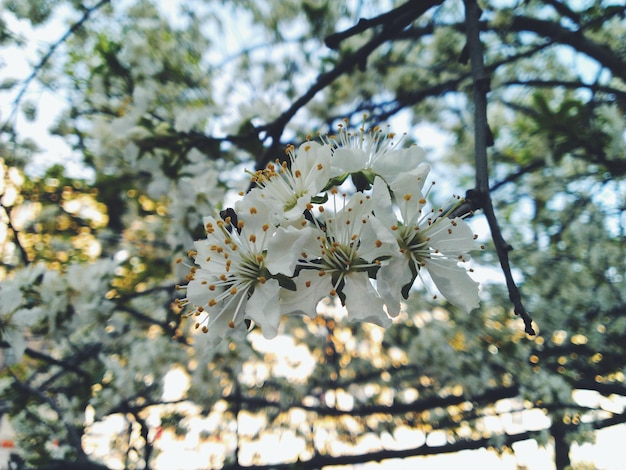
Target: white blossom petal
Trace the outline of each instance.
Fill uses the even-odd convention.
[[[390,227],[398,222],[393,207],[391,197],[387,183],[381,177],[376,177],[373,184],[372,198],[374,205],[373,209],[375,215],[386,227]]]
[[[382,327],[386,327],[391,324],[391,320],[384,309],[384,303],[370,282],[367,273],[361,272],[349,273],[344,277],[345,281],[343,292],[346,298],[345,304],[349,317],[352,321],[359,321],[373,323]]]
[[[376,282],[376,287],[387,307],[389,314],[394,317],[400,312],[400,308],[401,288],[411,281],[412,275],[407,259],[403,256],[397,256],[392,258],[389,262],[381,267],[377,273]]]
[[[393,149],[382,153],[372,163],[371,168],[374,173],[384,178],[387,183],[392,184],[398,177],[412,173],[419,167],[423,171],[426,166],[424,178],[429,170],[428,165],[422,165],[424,159],[425,151],[420,147],[415,145],[408,148]]]
[[[440,222],[440,227],[429,232],[430,246],[436,250],[450,255],[465,254],[474,248],[475,243],[473,233],[468,224],[463,220],[458,218],[444,220]]]
[[[306,244],[311,243],[313,231],[310,227],[305,227],[299,229],[293,226],[288,226],[287,228],[279,227],[274,235],[267,245],[266,266],[272,274],[283,274],[287,276],[292,276],[294,272],[296,264]]]
[[[313,319],[317,314],[316,309],[317,305],[321,299],[327,296],[332,288],[329,275],[320,276],[318,270],[302,270],[295,279],[297,290],[293,291],[282,289],[280,295],[280,305],[282,314],[304,314]]]
[[[436,286],[443,296],[451,303],[464,310],[468,313],[479,306],[478,283],[469,276],[465,268],[459,266],[455,260],[433,258],[426,261],[426,268]]]
[[[281,316],[279,301],[279,295],[280,287],[278,281],[272,279],[266,281],[264,284],[257,286],[246,304],[246,313],[245,317],[253,321],[261,327],[263,335],[266,339],[270,339],[276,336],[280,322]]]
[[[366,152],[360,149],[354,148],[348,148],[342,147],[335,150],[331,161],[332,167],[332,175],[337,176],[346,173],[355,173],[368,168],[368,156]]]

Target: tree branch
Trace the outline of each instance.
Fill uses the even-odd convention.
[[[27,254],[26,250],[22,244],[19,239],[19,232],[14,226],[12,222],[9,208],[4,205],[0,203],[0,205],[6,214],[7,219],[6,224],[7,228],[13,232],[14,242],[17,247],[19,252],[26,265],[31,264]]]
[[[19,380],[19,379],[13,372],[9,370],[10,373],[13,378],[13,385],[20,390],[37,398],[42,402],[48,404],[52,410],[56,413],[67,433],[69,442],[73,447],[77,454],[78,459],[81,461],[87,461],[89,460],[82,446],[81,437],[74,426],[64,420],[64,410],[61,409],[53,399],[42,391],[32,387],[28,384]]]
[[[376,414],[395,415],[412,412],[421,412],[435,408],[442,408],[468,403],[475,405],[492,403],[502,399],[513,398],[519,395],[519,387],[514,385],[509,387],[501,387],[488,390],[482,394],[473,397],[460,395],[460,396],[451,395],[443,398],[437,395],[407,403],[398,402],[391,405],[368,405],[360,407],[355,407],[349,410],[322,406],[308,405],[300,403],[286,403],[268,400],[262,397],[243,396],[238,398],[234,396],[221,397],[228,402],[235,402],[239,399],[246,409],[255,410],[262,408],[294,409],[296,408],[315,413],[321,417],[335,417],[347,415],[363,417]]]
[[[30,74],[23,82],[19,92],[13,102],[13,108],[7,120],[0,130],[1,133],[7,130],[10,123],[14,118],[20,103],[28,88],[39,72],[44,67],[54,54],[59,47],[87,21],[92,14],[105,5],[110,3],[111,0],[102,0],[92,7],[85,9],[83,15],[79,20],[72,24],[68,30],[54,43],[49,48],[45,55],[41,58],[39,62],[33,69]]]
[[[330,465],[348,465],[390,459],[443,454],[457,452],[464,450],[472,450],[493,446],[492,437],[484,437],[479,439],[459,439],[441,446],[430,446],[425,444],[417,447],[403,450],[381,450],[363,454],[338,456],[326,455],[317,455],[309,460],[282,464],[243,466],[236,466],[232,465],[223,467],[225,469],[272,470],[286,470],[294,468],[303,469],[315,469]],[[502,445],[509,446],[516,442],[531,439],[540,433],[527,431],[516,434],[502,434],[496,435],[502,438]]]
[[[506,243],[500,229],[490,196],[489,187],[489,175],[487,147],[491,146],[493,138],[488,125],[487,114],[487,93],[489,89],[489,80],[485,70],[482,46],[480,39],[480,19],[481,12],[476,0],[464,0],[466,11],[467,45],[471,67],[471,72],[474,84],[473,93],[475,120],[475,167],[476,175],[475,190],[478,203],[483,210],[489,225],[496,251],[505,277],[510,299],[514,306],[514,312],[523,319],[526,333],[530,335],[535,334],[532,324],[532,320],[522,304],[521,295],[512,275],[508,254],[512,248]]]
[[[404,15],[412,13],[413,10],[423,2],[420,0],[409,0],[409,1],[394,9],[371,19],[367,19],[361,18],[356,25],[344,31],[329,35],[325,40],[325,45],[331,49],[338,49],[340,43],[346,39],[361,33],[376,26],[388,24],[394,21],[398,18]]]
[[[541,36],[550,38],[555,42],[562,44],[569,45],[577,51],[582,53],[594,59],[607,68],[616,76],[626,80],[626,61],[607,46],[585,37],[582,31],[584,27],[579,30],[575,31],[568,29],[553,21],[537,19],[518,15],[513,18],[509,26],[512,31],[529,31]]]
[[[260,157],[257,161],[256,168],[263,169],[277,152],[281,136],[287,124],[298,111],[314,98],[317,93],[325,88],[340,76],[350,71],[356,66],[364,66],[369,55],[381,45],[395,36],[413,21],[418,18],[433,6],[441,4],[444,0],[428,0],[419,2],[409,2],[416,7],[402,15],[392,16],[392,20],[385,24],[383,30],[355,52],[347,55],[331,70],[318,76],[316,82],[285,111],[276,119],[272,122],[256,129],[258,133],[265,132],[272,143]]]

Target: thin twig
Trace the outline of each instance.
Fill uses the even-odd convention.
[[[514,306],[514,312],[523,319],[526,333],[530,335],[535,334],[532,324],[532,320],[522,304],[520,292],[513,278],[508,255],[511,248],[505,240],[501,232],[493,206],[489,189],[489,174],[487,148],[491,142],[492,138],[487,119],[487,93],[489,89],[489,79],[486,73],[482,47],[480,39],[480,25],[479,20],[481,12],[476,0],[464,0],[466,12],[467,46],[471,67],[471,72],[473,79],[473,92],[475,123],[475,158],[476,184],[475,191],[479,197],[479,201],[489,225],[496,251],[505,277],[510,299]]]
[[[11,218],[11,214],[9,208],[4,205],[0,203],[0,205],[6,214],[7,218],[6,223],[7,228],[13,232],[14,242],[23,260],[26,265],[31,264],[26,250],[19,239],[19,230],[16,229],[12,222]]]
[[[68,30],[54,43],[49,48],[45,55],[41,58],[39,62],[33,69],[28,77],[22,82],[22,86],[13,102],[13,108],[7,120],[0,130],[1,133],[7,130],[10,123],[16,115],[19,104],[24,96],[30,84],[51,58],[59,47],[86,22],[93,13],[105,5],[110,3],[111,0],[102,0],[92,7],[85,9],[83,15],[79,20],[72,24]]]

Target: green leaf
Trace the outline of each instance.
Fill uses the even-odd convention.
[[[322,190],[322,191],[326,191],[334,187],[339,186],[345,182],[345,181],[350,175],[349,173],[345,173],[341,175],[330,179],[328,183],[326,185]]]
[[[291,291],[296,291],[297,287],[293,279],[285,275],[281,274],[275,274],[277,275],[272,275],[272,278],[276,279],[281,287]]]
[[[328,200],[328,193],[324,192],[323,195],[319,196],[313,196],[311,199],[311,203],[316,204],[323,204],[327,202]]]

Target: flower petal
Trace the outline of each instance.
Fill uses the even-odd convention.
[[[428,233],[429,239],[429,245],[433,248],[447,255],[453,255],[465,254],[472,250],[475,246],[474,236],[472,231],[468,224],[463,220],[459,218],[453,219],[442,219],[435,222],[438,226],[433,228]]]
[[[343,293],[346,297],[345,304],[349,317],[353,321],[359,321],[373,323],[382,327],[386,327],[391,324],[391,320],[384,309],[384,305],[382,300],[370,282],[367,273],[361,272],[356,272],[345,275],[345,284],[343,288]]]
[[[226,302],[222,301],[212,308],[206,308],[205,310],[209,315],[207,326],[208,330],[207,334],[210,345],[218,345],[225,337],[241,337],[246,333],[247,329],[243,320],[244,318],[242,314],[237,315],[237,311],[242,308],[242,306],[245,301],[246,291],[240,291]],[[237,322],[233,323],[237,317]]]
[[[266,339],[270,339],[276,336],[281,317],[279,302],[279,295],[280,287],[278,281],[271,279],[256,287],[253,293],[247,302],[245,313],[245,317],[253,321],[261,327],[263,335]]]
[[[292,276],[297,262],[300,257],[305,245],[312,241],[313,231],[310,227],[306,227],[299,229],[293,226],[288,226],[287,228],[279,227],[274,235],[267,245],[267,252],[265,262],[267,268],[273,274],[283,274],[287,276]]]
[[[369,156],[363,149],[340,147],[335,150],[331,161],[332,167],[332,175],[335,176],[347,173],[355,173],[367,169],[368,165]]]
[[[415,145],[408,148],[390,150],[380,153],[376,159],[371,163],[371,169],[377,174],[383,177],[389,184],[398,177],[412,171],[416,168],[420,167],[424,159],[425,151],[420,147]]]
[[[464,310],[468,313],[479,306],[478,283],[469,276],[465,268],[459,266],[455,260],[430,258],[426,262],[426,268],[439,291],[449,302]]]
[[[280,291],[280,306],[282,314],[305,314],[311,318],[315,318],[317,314],[316,308],[319,301],[323,298],[329,295],[331,288],[331,279],[329,275],[320,276],[318,270],[302,270],[294,280],[298,289],[294,292],[284,289]]]
[[[396,255],[399,251],[397,240],[390,230],[386,228],[378,218],[370,215],[361,230],[360,245],[358,249],[358,255],[367,261],[372,261],[384,257],[388,257]]]
[[[393,317],[397,316],[400,311],[400,306],[401,288],[411,281],[412,274],[406,257],[402,256],[394,256],[388,263],[384,265],[378,270],[376,278],[376,287],[384,302],[390,315]]]
[[[392,204],[390,192],[386,182],[381,177],[376,177],[373,184],[372,197],[374,207],[373,209],[376,216],[387,228],[397,224],[397,218],[394,212]]]

